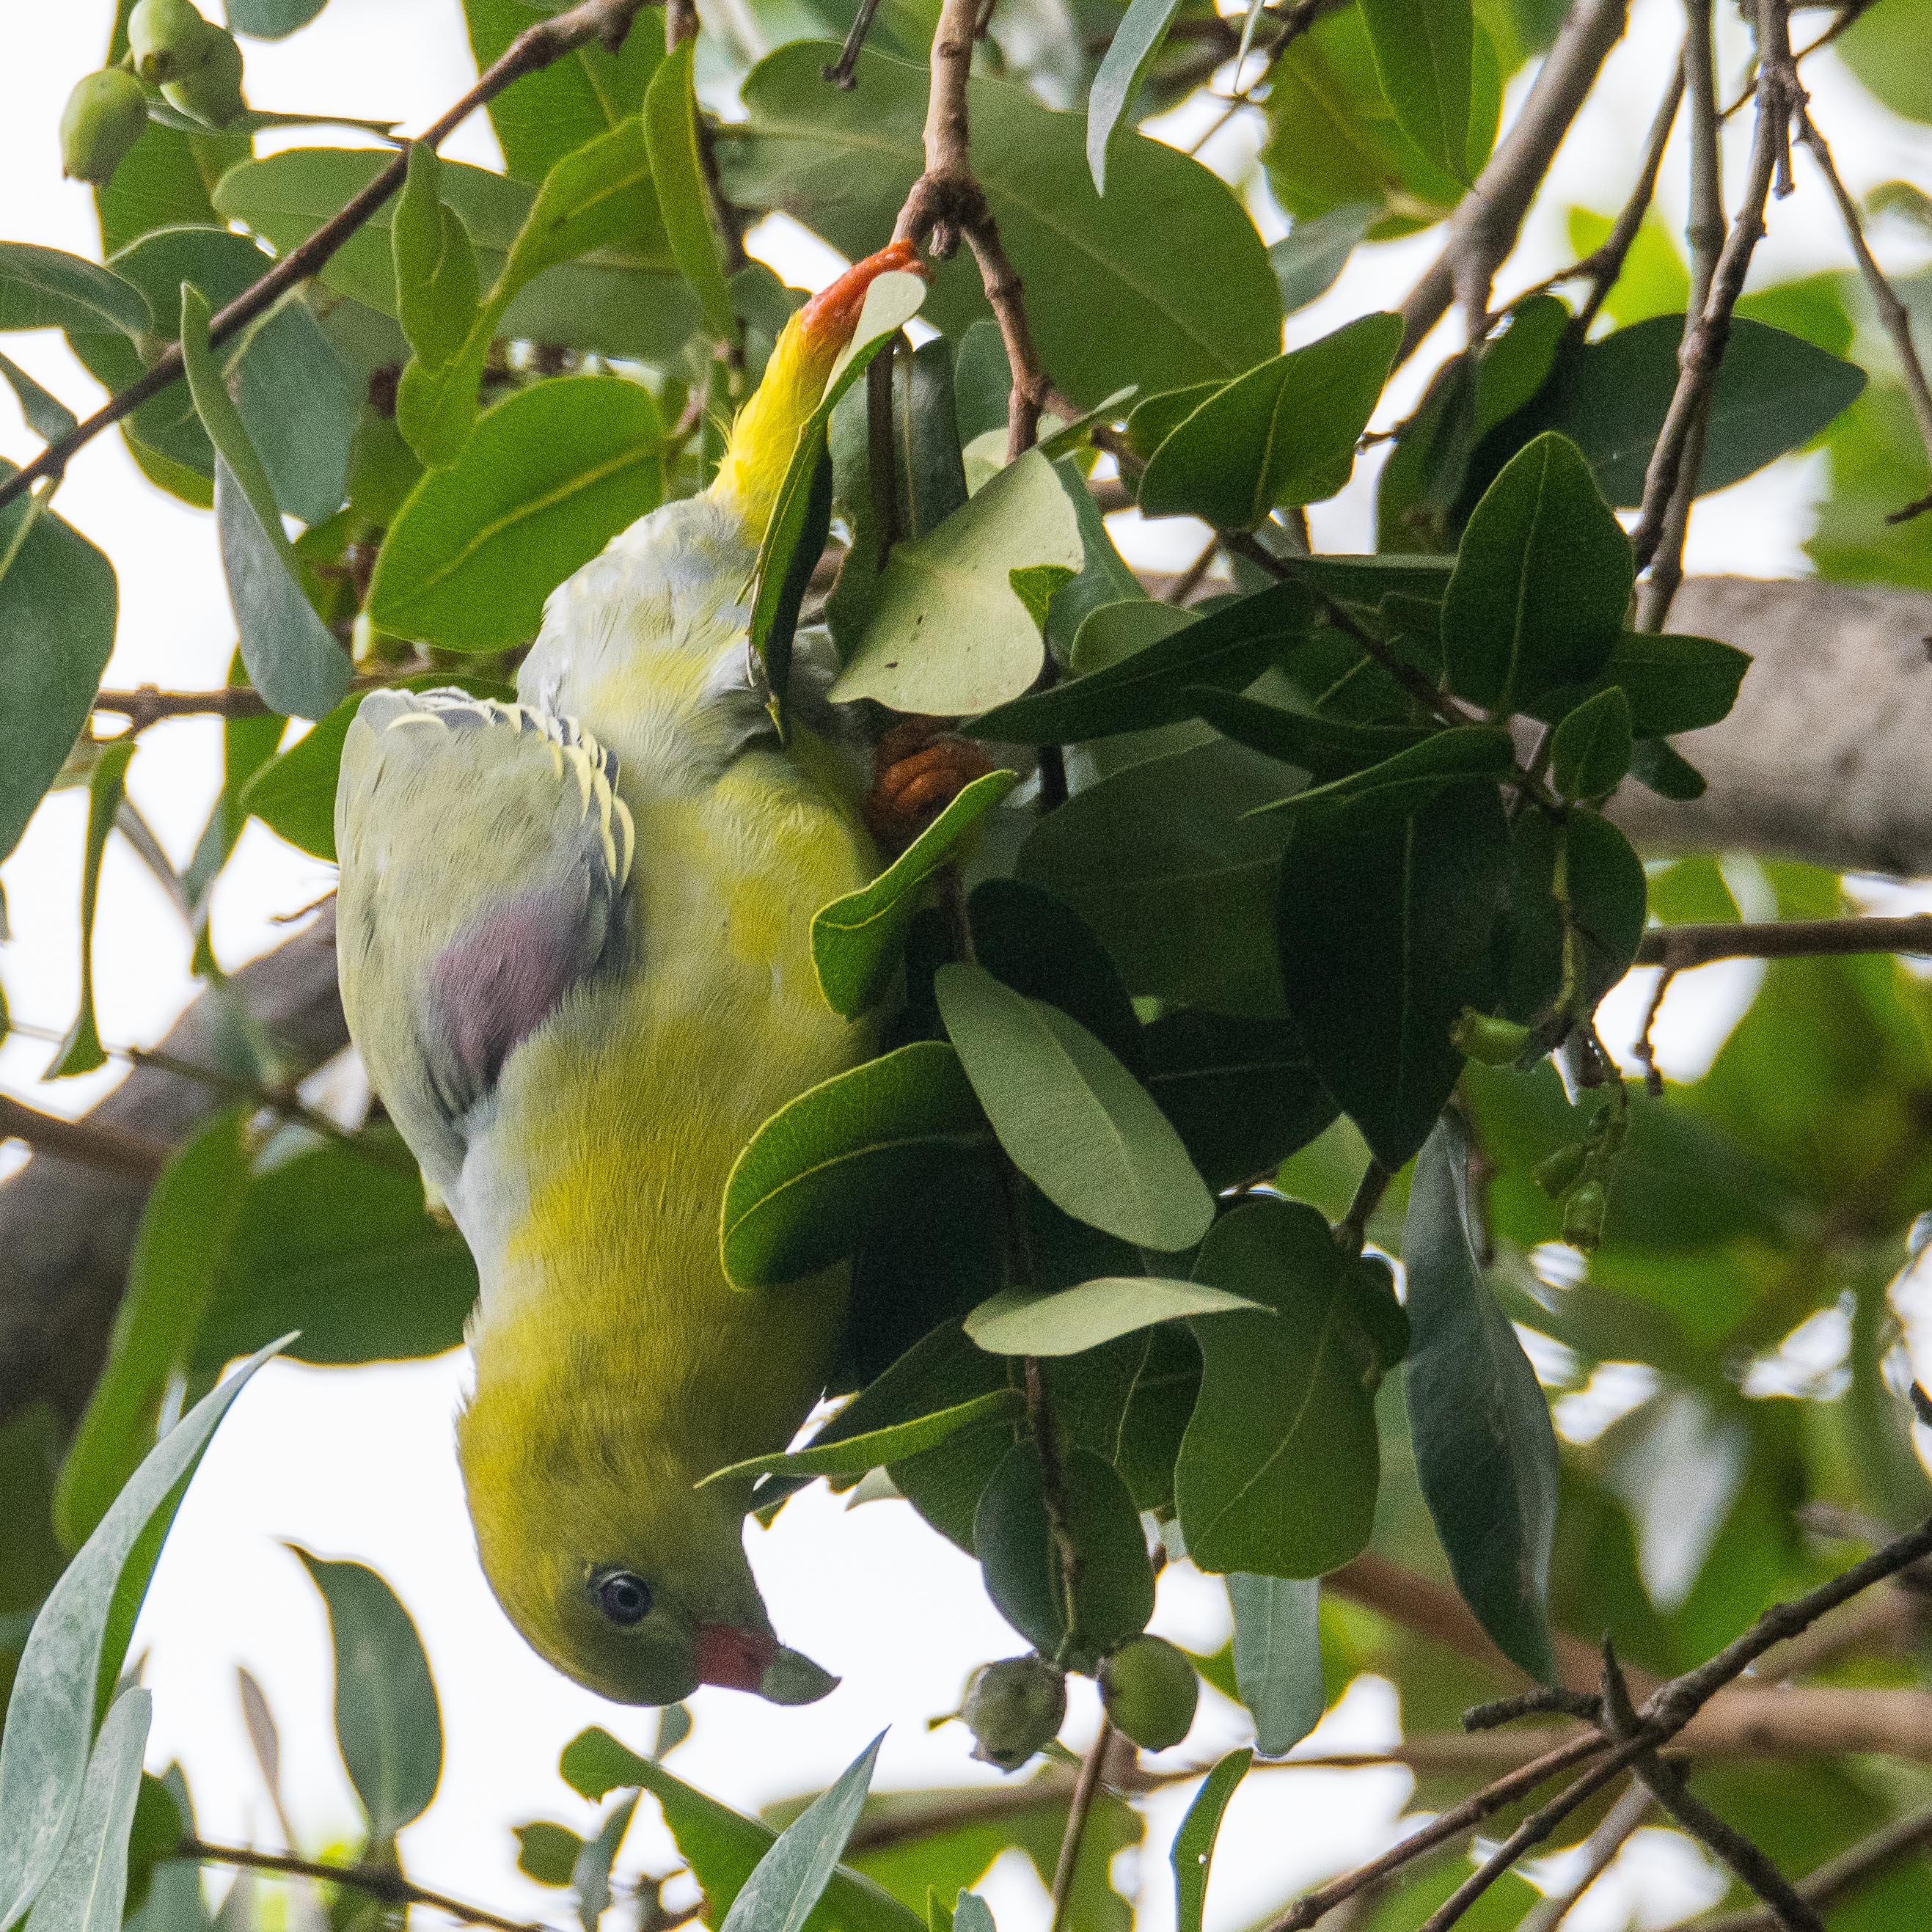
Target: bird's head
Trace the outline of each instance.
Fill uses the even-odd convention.
[[[536,1651],[576,1682],[617,1702],[660,1706],[679,1701],[704,1684],[751,1691],[778,1704],[803,1704],[826,1695],[838,1680],[776,1639],[743,1550],[743,1487],[722,1484],[697,1489],[688,1460],[637,1432],[634,1415],[593,1400],[559,1398],[547,1378],[498,1380],[484,1375],[458,1423],[458,1448],[483,1569],[505,1612]]]

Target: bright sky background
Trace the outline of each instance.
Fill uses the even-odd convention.
[[[422,1628],[442,1694],[448,1762],[438,1803],[404,1840],[415,1876],[500,1909],[563,1922],[564,1901],[516,1875],[508,1824],[547,1816],[586,1828],[591,1814],[555,1774],[558,1748],[591,1721],[647,1747],[650,1714],[614,1709],[562,1680],[527,1651],[494,1606],[476,1562],[453,1457],[450,1418],[466,1370],[454,1356],[432,1363],[342,1372],[271,1365],[232,1411],[178,1520],[136,1636],[157,1699],[150,1763],[187,1765],[206,1834],[273,1846],[280,1834],[245,1742],[235,1686],[238,1661],[263,1682],[280,1723],[287,1804],[304,1850],[326,1847],[352,1831],[353,1808],[330,1737],[327,1633],[315,1594],[282,1541],[370,1562],[389,1578]],[[992,1780],[956,1724],[928,1732],[922,1719],[952,1708],[972,1666],[1021,1648],[984,1599],[974,1568],[894,1501],[849,1510],[818,1490],[751,1538],[752,1557],[782,1636],[845,1677],[839,1690],[806,1714],[712,1689],[698,1694],[695,1736],[673,1761],[680,1774],[746,1809],[823,1784],[887,1724],[881,1787]],[[149,488],[112,435],[75,460],[56,508],[111,554],[121,577],[121,625],[108,683],[203,688],[223,680],[233,638],[210,519]],[[334,0],[316,24],[281,44],[248,44],[249,91],[258,106],[322,108],[424,125],[473,74],[454,0]],[[1216,1866],[1210,1932],[1234,1932],[1301,1883],[1373,1852],[1409,1787],[1406,1772],[1256,1775],[1236,1798]],[[112,16],[110,0],[10,9],[0,122],[5,235],[95,256],[99,242],[89,194],[58,178],[56,124],[69,86],[100,60]],[[1570,260],[1560,209],[1568,201],[1610,212],[1622,200],[1678,40],[1671,0],[1636,0],[1632,27],[1558,163],[1556,188],[1499,285],[1510,293]],[[0,958],[15,1018],[58,1034],[74,1011],[82,794],[50,800],[3,873],[16,938]],[[100,1027],[110,1045],[155,1042],[192,996],[188,938],[152,879],[117,840],[108,848],[95,950]],[[1769,576],[1799,574],[1822,463],[1797,457],[1699,505],[1691,530],[1690,568]],[[285,936],[273,922],[328,889],[331,873],[251,825],[215,898],[214,944],[231,968]],[[1900,173],[1932,180],[1932,133],[1891,118],[1826,58],[1807,68],[1815,112],[1855,193]],[[178,863],[185,862],[218,786],[218,728],[188,719],[149,730],[132,770],[131,794]],[[1638,1889],[1660,1924],[1714,1894],[1696,1853],[1662,1834],[1645,1834],[1571,1922],[1582,1932],[1620,1926]],[[1360,251],[1336,291],[1290,320],[1291,346],[1401,297],[1437,245],[1430,236]],[[1658,1034],[1666,1067],[1694,1072],[1750,995],[1756,968],[1737,965],[1685,976]],[[1844,260],[1834,215],[1801,156],[1798,193],[1775,211],[1756,280],[1774,282]],[[38,1083],[48,1048],[17,1034],[0,1047],[0,1086],[47,1110],[78,1113],[113,1085],[121,1067],[49,1088]],[[1197,1648],[1218,1646],[1227,1627],[1222,1591],[1182,1564],[1163,1578],[1155,1628]],[[56,334],[10,336],[5,350],[80,413],[100,395]],[[1147,1932],[1172,1925],[1165,1845],[1192,1787],[1154,1803],[1138,1877]],[[1365,1682],[1306,1748],[1362,1749],[1394,1737],[1394,1696]],[[1374,464],[1366,461],[1348,492],[1311,514],[1318,548],[1366,548]],[[769,222],[752,244],[793,282],[820,286],[838,261],[788,223]],[[1114,521],[1134,561],[1178,568],[1198,549],[1199,526],[1142,529],[1131,514]],[[1004,1932],[1030,1932],[1044,1921],[1044,1898],[1029,1876],[1003,1863],[986,1888]],[[1241,1715],[1209,1692],[1193,1737],[1169,1761],[1204,1764],[1244,1736]],[[670,1848],[655,1820],[639,1819],[620,1869],[667,1868]],[[1390,392],[1388,421],[1411,406],[1431,362],[1452,346],[1448,324]],[[1231,178],[1248,170],[1254,136],[1236,125],[1204,157]],[[456,159],[501,164],[480,114],[445,146]],[[1604,1029],[1614,1042],[1634,1031],[1645,988],[1617,994]],[[1682,146],[1667,158],[1660,200],[1673,229],[1682,226]],[[0,452],[23,460],[38,446],[0,398]],[[1720,10],[1727,92],[1745,50],[1737,21]],[[1182,113],[1161,131],[1184,146],[1208,117]],[[1091,1732],[1092,1699],[1077,1692],[1072,1742]],[[1881,250],[1910,250],[1910,238],[1880,228]],[[0,1175],[25,1157],[0,1147]],[[1916,268],[1924,250],[1886,258]],[[1284,224],[1257,209],[1270,238]]]

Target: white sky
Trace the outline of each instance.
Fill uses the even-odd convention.
[[[548,1816],[584,1828],[590,1815],[554,1773],[561,1744],[591,1721],[647,1745],[650,1716],[606,1706],[535,1659],[496,1610],[476,1565],[455,1473],[448,1420],[464,1370],[452,1357],[433,1363],[334,1372],[272,1364],[232,1411],[178,1520],[137,1636],[157,1699],[151,1763],[186,1762],[207,1834],[273,1844],[278,1833],[244,1742],[234,1684],[238,1660],[262,1679],[281,1722],[288,1807],[306,1850],[340,1840],[355,1815],[330,1738],[326,1632],[314,1594],[281,1540],[370,1562],[389,1578],[422,1628],[441,1690],[448,1752],[440,1800],[404,1844],[416,1877],[502,1910],[564,1921],[564,1902],[517,1876],[508,1824]],[[974,1567],[893,1502],[848,1510],[819,1491],[752,1538],[753,1559],[783,1636],[845,1677],[841,1689],[805,1714],[715,1690],[698,1694],[696,1735],[673,1762],[681,1774],[745,1808],[820,1784],[888,1724],[881,1786],[989,1780],[958,1725],[928,1733],[922,1719],[952,1708],[973,1665],[1020,1648],[984,1599]],[[111,436],[74,461],[56,508],[111,554],[121,577],[121,623],[108,682],[204,688],[222,680],[233,640],[210,519],[149,488]],[[249,89],[258,106],[324,107],[423,126],[472,76],[455,0],[334,0],[316,24],[280,45],[248,44]],[[1257,1775],[1237,1797],[1216,1862],[1209,1927],[1232,1932],[1302,1883],[1372,1852],[1409,1786],[1404,1772]],[[56,123],[69,86],[100,59],[112,14],[108,0],[11,9],[0,116],[4,234],[94,256],[99,242],[87,190],[58,179]],[[1642,0],[1500,286],[1508,293],[1567,262],[1564,204],[1612,209],[1622,197],[1677,40],[1670,0]],[[48,801],[3,873],[16,938],[0,961],[15,1018],[60,1033],[76,1001],[78,880],[85,800],[72,793]],[[95,954],[100,1028],[110,1044],[152,1044],[190,998],[188,940],[151,878],[117,840],[106,860]],[[1772,576],[1800,573],[1821,464],[1796,458],[1699,505],[1691,530],[1690,567]],[[330,884],[329,872],[251,826],[216,898],[214,941],[231,968],[282,938],[272,916],[308,904]],[[130,792],[177,862],[185,862],[217,787],[218,728],[190,719],[151,730],[131,771]],[[1828,59],[1807,69],[1816,111],[1855,192],[1901,172],[1932,179],[1932,136],[1886,116]],[[1646,1834],[1572,1922],[1580,1932],[1606,1932],[1643,1892],[1646,1923],[1664,1923],[1712,1892],[1695,1852],[1660,1834]],[[1335,292],[1290,320],[1291,345],[1401,296],[1436,245],[1428,237],[1360,251]],[[1666,1066],[1694,1071],[1750,993],[1749,967],[1687,976],[1659,1032]],[[1799,193],[1775,211],[1757,280],[1776,280],[1842,260],[1834,218],[1799,158]],[[118,1066],[52,1088],[38,1084],[48,1049],[18,1034],[0,1047],[0,1086],[50,1111],[80,1112],[122,1077]],[[1226,1628],[1220,1588],[1182,1565],[1164,1577],[1156,1628],[1199,1648],[1217,1646]],[[4,350],[80,413],[100,393],[55,334],[12,335]],[[1148,1932],[1172,1924],[1165,1844],[1190,1792],[1187,1786],[1153,1804],[1138,1881]],[[1394,1736],[1394,1699],[1364,1682],[1310,1748],[1357,1749]],[[837,260],[784,222],[771,222],[754,244],[795,282],[821,284]],[[1311,514],[1318,548],[1366,546],[1372,476]],[[1114,521],[1136,562],[1178,568],[1198,549],[1198,526],[1142,529],[1132,515]],[[1044,1921],[1039,1888],[1003,1864],[987,1888],[1005,1932],[1026,1932]],[[1193,1738],[1172,1761],[1204,1762],[1242,1738],[1240,1716],[1209,1693]],[[654,1819],[639,1820],[621,1868],[667,1868],[669,1847]],[[1450,346],[1447,326],[1391,392],[1390,421],[1412,404],[1430,363]],[[496,166],[494,142],[479,115],[446,145],[454,158]],[[1253,138],[1236,126],[1205,157],[1228,174],[1245,170]],[[38,445],[0,398],[0,452],[24,460]],[[1674,227],[1682,224],[1682,153],[1672,149],[1660,200]],[[1615,995],[1608,1036],[1633,1030],[1642,989]],[[1736,75],[1743,45],[1727,14],[1726,72]],[[1183,113],[1164,132],[1184,146],[1203,122]],[[1091,1729],[1090,1691],[1069,1736]],[[0,1148],[0,1174],[25,1153]]]

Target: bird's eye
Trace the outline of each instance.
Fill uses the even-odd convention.
[[[627,1628],[641,1622],[650,1612],[653,1598],[648,1586],[633,1573],[615,1570],[602,1574],[593,1580],[592,1592],[604,1614],[614,1624]]]

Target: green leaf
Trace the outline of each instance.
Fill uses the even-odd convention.
[[[1622,688],[1629,704],[1634,733],[1640,737],[1668,736],[1717,724],[1729,714],[1751,661],[1748,653],[1730,645],[1701,638],[1624,632],[1620,635],[1599,676],[1589,686],[1562,687],[1543,694],[1526,706],[1530,715],[1550,722],[1612,686]]]
[[[719,1932],[801,1932],[830,1881],[862,1808],[884,1734],[882,1731],[826,1792],[817,1798],[778,1836],[745,1882],[727,1912]]]
[[[708,332],[720,343],[736,339],[736,324],[712,224],[700,160],[698,112],[692,82],[695,42],[686,40],[672,49],[653,72],[644,100],[642,128],[651,172],[671,250],[681,272],[698,294]]]
[[[1318,1623],[1318,1586],[1316,1580],[1236,1574],[1228,1576],[1227,1586],[1234,1626],[1231,1656],[1237,1690],[1256,1723],[1256,1748],[1264,1757],[1283,1756],[1312,1730],[1324,1712],[1326,1696]]]
[[[1586,1010],[1593,1006],[1622,977],[1634,962],[1646,918],[1646,886],[1642,863],[1624,835],[1595,812],[1578,809],[1566,814],[1564,828],[1564,874],[1570,920],[1582,940]]]
[[[271,707],[286,715],[320,718],[342,698],[350,679],[348,656],[311,608],[301,587],[300,572],[268,478],[208,349],[207,302],[194,288],[182,284],[180,348],[196,410],[217,451],[215,512],[225,577],[250,681]]]
[[[963,1429],[1013,1420],[1024,1411],[1024,1398],[1016,1389],[993,1390],[932,1414],[796,1451],[765,1455],[728,1466],[705,1477],[698,1486],[722,1480],[765,1474],[786,1477],[857,1476],[938,1445]]]
[[[722,1250],[726,1274],[735,1286],[749,1289],[798,1280],[854,1252],[874,1231],[898,1224],[906,1199],[967,1157],[990,1149],[992,1138],[956,1054],[942,1042],[916,1042],[812,1088],[767,1120],[738,1158],[726,1185],[722,1214]]]
[[[142,1761],[152,1717],[152,1694],[136,1684],[123,1691],[110,1707],[91,1755],[70,1831],[57,1862],[26,1922],[26,1932],[119,1932],[126,1888],[128,1843],[142,1780]]]
[[[427,143],[411,142],[404,186],[396,202],[392,228],[398,318],[414,353],[430,368],[447,364],[460,352],[476,319],[479,289],[476,253],[459,215],[441,200],[440,160]]]
[[[0,1921],[10,1926],[46,1886],[76,1816],[102,1690],[118,1678],[136,1612],[178,1504],[215,1429],[248,1380],[280,1345],[271,1344],[204,1397],[155,1446],[56,1584],[35,1618],[17,1667],[0,1745]]]
[[[1050,1200],[1070,1215],[1142,1246],[1169,1252],[1189,1247],[1202,1238],[1214,1215],[1214,1203],[1176,1134],[1144,1090],[1093,1034],[1056,1007],[1028,999],[976,967],[953,962],[940,968],[934,983],[939,1008],[965,1072],[1006,1153]]]
[[[264,40],[278,40],[287,36],[317,17],[327,0],[224,0],[224,13],[230,28],[236,33]]]
[[[1280,299],[1262,243],[1239,200],[1207,170],[1175,150],[1131,130],[1117,132],[1108,149],[1109,194],[1096,194],[1085,165],[1086,116],[1048,110],[1020,85],[976,76],[968,85],[975,170],[1014,268],[1025,286],[1028,318],[1043,365],[1077,404],[1090,407],[1129,382],[1150,391],[1193,380],[1224,380],[1279,351]],[[868,52],[860,58],[851,92],[828,91],[820,73],[837,50],[822,42],[783,45],[754,68],[742,90],[748,120],[720,130],[719,160],[728,195],[742,206],[784,208],[854,260],[878,246],[925,164],[922,137],[929,78],[925,68]],[[926,313],[934,326],[956,340],[987,308],[978,268],[964,256],[939,267]]]
[[[866,886],[828,904],[814,916],[811,928],[812,955],[820,987],[829,1006],[847,1018],[855,1018],[884,997],[898,964],[908,930],[919,907],[922,887],[941,866],[950,862],[985,813],[1003,800],[1018,781],[1017,773],[1002,770],[983,775],[965,786],[904,852]]]
[[[244,1130],[250,1107],[226,1108],[172,1157],[144,1204],[123,1297],[116,1314],[105,1363],[63,1463],[55,1502],[56,1526],[68,1548],[77,1547],[93,1531],[152,1442],[154,1424],[170,1378],[186,1369],[196,1329],[210,1300],[248,1177]]]
[[[1552,742],[1551,779],[1558,794],[1568,800],[1591,801],[1602,800],[1614,790],[1630,768],[1633,745],[1630,706],[1624,692],[1613,685],[1569,712],[1556,728]]]
[[[1367,771],[1438,735],[1429,728],[1362,724],[1310,712],[1291,711],[1212,687],[1201,687],[1186,694],[1198,714],[1222,734],[1258,752],[1303,770],[1318,784]]]
[[[1279,1577],[1313,1577],[1348,1560],[1364,1546],[1372,1524],[1379,1475],[1372,1397],[1362,1371],[1367,1344],[1356,1322],[1352,1260],[1337,1245],[1321,1214],[1305,1204],[1266,1199],[1240,1207],[1218,1220],[1195,1262],[1195,1276],[1264,1304],[1274,1315],[1232,1313],[1190,1324],[1204,1365],[1201,1393],[1181,1446],[1176,1473],[1176,1500],[1190,1558],[1207,1570]]]
[[[287,1352],[296,1360],[332,1365],[434,1356],[458,1346],[476,1294],[476,1270],[460,1233],[426,1213],[419,1176],[398,1139],[377,1131],[350,1145],[330,1141],[273,1161],[252,1178],[222,1258],[214,1297],[200,1322],[190,1372],[210,1375],[270,1334],[300,1328]]]
[[[382,629],[447,649],[489,652],[532,635],[549,592],[662,497],[662,428],[656,404],[641,385],[614,376],[581,376],[550,380],[514,394],[484,415],[451,466],[428,471],[404,503],[386,538],[369,592],[368,614]]]
[[[1452,784],[1405,814],[1370,796],[1330,812],[1293,816],[1295,830],[1283,854],[1279,896],[1280,962],[1290,1006],[1318,1078],[1354,1120],[1384,1166],[1397,1169],[1419,1148],[1454,1088],[1463,1060],[1449,1037],[1464,1006],[1487,1011],[1491,1002],[1492,942],[1508,861],[1508,830],[1500,800],[1492,784]]]
[[[1421,1151],[1411,1190],[1402,1241],[1412,1342],[1404,1384],[1418,1479],[1461,1594],[1504,1653],[1536,1678],[1554,1682],[1555,1666],[1548,1616],[1549,1569],[1558,1502],[1558,1448],[1545,1398],[1514,1327],[1497,1304],[1484,1276],[1471,1221],[1467,1140],[1460,1120],[1446,1114]]]
[[[124,796],[126,772],[136,748],[131,735],[100,750],[89,778],[88,820],[82,860],[80,916],[80,997],[76,1017],[45,1078],[62,1078],[94,1071],[106,1060],[96,1024],[93,965],[93,944],[100,872],[107,838],[114,826]]]
[[[867,288],[858,323],[828,378],[818,405],[803,425],[760,542],[749,633],[752,646],[765,667],[768,682],[781,705],[789,676],[792,637],[805,590],[824,540],[830,506],[827,428],[841,398],[922,306],[927,292],[925,282],[917,275],[893,271],[878,276]]]
[[[1376,314],[1360,316],[1315,343],[1264,363],[1203,400],[1154,449],[1138,488],[1139,507],[1148,516],[1194,514],[1218,527],[1251,530],[1274,508],[1322,500],[1346,487],[1352,471],[1357,443],[1379,398],[1402,332],[1400,316]]]
[[[518,292],[495,326],[508,337],[656,360],[674,356],[698,322],[694,302],[678,274],[646,178],[640,175],[625,194],[624,217],[613,238],[586,254],[536,273]],[[222,216],[242,221],[283,253],[294,248],[336,212],[388,163],[388,154],[364,150],[296,148],[231,168],[214,191]],[[472,241],[481,278],[496,281],[537,197],[530,182],[445,160],[439,170],[442,199],[460,218]],[[384,206],[324,266],[324,286],[391,316],[398,311],[391,237],[394,202]],[[642,140],[636,124],[626,122],[626,137],[641,161]],[[530,87],[542,76],[526,76],[520,87]]]
[[[1280,976],[1269,954],[1280,857],[1292,826],[1286,815],[1246,815],[1280,796],[1280,766],[1235,745],[1217,741],[1151,759],[1113,773],[1038,822],[1022,849],[1016,870],[1022,880],[1048,890],[1078,913],[1099,937],[1132,992],[1226,1012],[1273,1013],[1280,1009]]]
[[[1160,52],[1180,0],[1131,0],[1095,73],[1089,94],[1085,145],[1088,164],[1096,194],[1105,194],[1108,152],[1117,124],[1134,100],[1143,79]]]
[[[1402,130],[1429,160],[1451,177],[1466,182],[1480,160],[1471,159],[1471,115],[1475,28],[1469,0],[1362,0],[1361,10],[1383,92]]]
[[[1025,573],[1059,571],[1063,582],[1082,568],[1085,556],[1073,509],[1048,459],[1028,450],[926,536],[895,546],[878,585],[870,619],[853,655],[830,694],[836,702],[868,696],[902,712],[952,716],[980,711],[1025,691],[1039,674],[1045,652],[1038,616],[1021,593]]]
[[[1622,628],[1634,579],[1630,548],[1577,448],[1563,436],[1545,433],[1520,450],[1483,494],[1465,530],[1442,608],[1443,650],[1451,689],[1501,713],[1551,686],[1586,681],[1602,670]]]
[[[338,1742],[351,1782],[368,1820],[372,1844],[386,1853],[399,1830],[422,1814],[435,1795],[442,1768],[442,1734],[439,1702],[421,1641],[407,1612],[377,1573],[358,1563],[326,1561],[295,1548],[327,1605],[335,1660],[334,1719]]]
[[[1202,1932],[1203,1912],[1214,1847],[1227,1806],[1253,1760],[1253,1752],[1244,1748],[1228,1753],[1213,1767],[1198,1788],[1171,1846],[1170,1861],[1174,1876],[1176,1900],[1176,1932]]]
[[[0,331],[53,328],[88,333],[110,330],[132,339],[148,334],[156,321],[141,290],[109,268],[62,251],[20,242],[0,242]]]
[[[50,443],[65,437],[77,427],[77,420],[73,412],[15,362],[0,355],[0,375],[14,390],[27,425],[44,442]]]
[[[1316,1137],[1336,1116],[1337,1106],[1316,1076],[1298,1032],[1286,1022],[1186,1011],[1165,1014],[1145,1030],[1146,1084],[1177,1130],[1209,1187],[1219,1191],[1274,1172],[1282,1161]]]
[[[1736,316],[1712,392],[1697,482],[1700,494],[1728,486],[1810,440],[1858,398],[1868,380],[1864,370],[1798,337],[1743,316]],[[1676,387],[1683,317],[1658,316],[1580,346],[1559,359],[1550,382],[1528,413],[1531,428],[1558,430],[1579,446],[1604,497],[1619,508],[1634,507],[1641,502],[1646,470]]]
[[[1016,699],[988,712],[967,728],[968,735],[998,741],[1046,744],[1079,742],[1183,720],[1193,713],[1192,693],[1202,686],[1238,690],[1251,683],[1277,657],[1306,635],[1317,612],[1316,600],[1300,585],[1284,582],[1175,628],[1108,666],[1046,691]]]
[[[982,1302],[965,1317],[965,1331],[982,1349],[1001,1356],[1050,1356],[1072,1355],[1160,1322],[1261,1306],[1248,1299],[1199,1282],[1143,1276],[1100,1278],[1049,1293],[1010,1288]]]
[[[44,491],[17,498],[0,511],[0,861],[10,855],[82,730],[113,645],[118,598],[115,572],[107,558],[63,520],[47,512]],[[17,466],[0,460],[0,477],[14,474]]]
[[[759,1821],[746,1817],[680,1780],[652,1760],[637,1755],[601,1729],[581,1733],[564,1750],[560,1768],[566,1780],[581,1795],[596,1800],[619,1786],[637,1786],[650,1792],[662,1806],[666,1824],[704,1894],[709,1916],[727,1913],[778,1834]],[[803,1922],[807,1932],[924,1932],[923,1923],[869,1880],[843,1867],[832,1869],[816,1908]]]
[[[585,1841],[577,1834],[563,1826],[546,1821],[534,1821],[512,1828],[519,1843],[517,1869],[538,1883],[559,1888],[568,1886]]]
[[[596,1932],[599,1919],[612,1900],[611,1871],[635,1811],[639,1795],[634,1792],[613,1808],[594,1837],[583,1845],[572,1864],[570,1880],[574,1894],[578,1922],[583,1932]]]
[[[1040,1451],[1029,1440],[1010,1450],[980,1496],[974,1520],[974,1541],[988,1594],[1002,1616],[1046,1658],[1063,1660],[1070,1668],[1090,1670],[1100,1658],[1144,1628],[1154,1605],[1154,1580],[1138,1512],[1122,1478],[1100,1455],[1083,1448],[1062,1452],[1059,1474],[1064,1522],[1074,1560],[1069,1572],[1050,1526]]]
[[[1508,733],[1497,728],[1471,726],[1438,730],[1374,765],[1276,801],[1264,811],[1305,818],[1318,816],[1350,802],[1385,813],[1413,809],[1453,785],[1476,777],[1501,777],[1514,763],[1514,745]]]
[[[1381,211],[1378,202],[1346,201],[1322,214],[1294,220],[1288,234],[1270,245],[1268,253],[1286,313],[1292,314],[1313,302],[1330,288]]]

